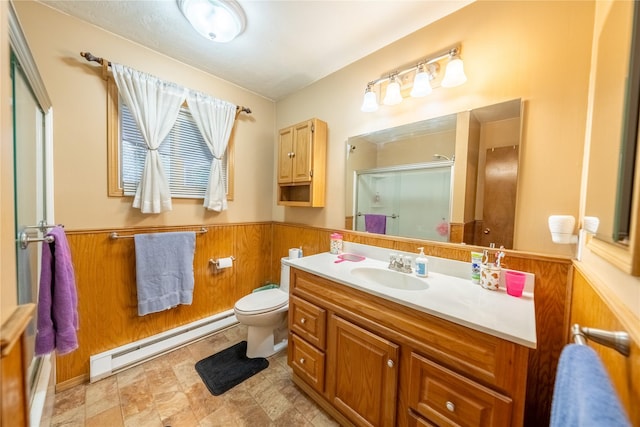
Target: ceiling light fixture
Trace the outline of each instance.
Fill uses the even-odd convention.
[[[224,43],[232,40],[245,30],[246,19],[244,13],[240,5],[234,0],[176,0],[181,11],[196,31],[204,37],[215,42]]]
[[[433,89],[431,83],[437,76],[440,69],[439,61],[449,58],[443,79],[439,86],[450,88],[463,84],[467,80],[460,55],[460,45],[440,52],[409,67],[386,74],[382,77],[368,82],[361,108],[362,112],[375,112],[378,108],[375,86],[388,81],[386,92],[383,102],[384,105],[396,105],[402,102],[401,84],[403,75],[414,72],[413,85],[410,96],[415,98],[427,96]]]

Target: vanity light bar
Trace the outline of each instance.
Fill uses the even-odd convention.
[[[423,86],[433,80],[439,71],[439,67],[438,61],[448,57],[449,59],[445,72],[445,76],[441,85],[444,87],[454,87],[463,84],[466,80],[462,62],[460,55],[461,45],[438,52],[434,56],[418,61],[413,65],[384,74],[382,77],[368,82],[365,91],[363,103],[361,109],[364,112],[372,112],[378,110],[378,105],[375,92],[373,90],[374,86],[389,81],[395,84],[399,82],[399,77],[410,72],[416,72],[414,86],[418,85]],[[401,102],[401,97],[398,101],[399,89],[394,86],[395,91],[391,101],[388,93],[384,102],[387,105],[394,105]],[[431,92],[430,86],[416,91],[412,91],[411,97],[421,97],[426,95]],[[425,81],[424,72],[429,76]]]

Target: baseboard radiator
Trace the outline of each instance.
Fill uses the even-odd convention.
[[[193,342],[206,336],[238,323],[232,309],[156,335],[98,354],[90,356],[90,381],[94,382],[173,350]]]

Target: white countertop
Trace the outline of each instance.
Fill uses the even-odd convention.
[[[536,331],[533,292],[534,276],[527,272],[527,284],[521,297],[514,297],[507,294],[504,288],[495,291],[487,290],[465,278],[457,277],[448,272],[461,272],[460,267],[467,265],[470,273],[470,264],[441,258],[428,257],[430,268],[428,277],[418,279],[426,282],[429,287],[425,290],[403,290],[382,286],[370,281],[353,276],[350,270],[359,267],[387,268],[388,261],[368,257],[362,261],[357,262],[345,261],[337,264],[338,256],[328,252],[296,259],[284,259],[285,264],[362,291],[415,309],[472,329],[498,337],[531,348],[536,348]],[[352,245],[350,253],[364,254],[366,245]],[[431,271],[437,266],[441,267],[439,271]],[[384,250],[387,254],[392,251]]]

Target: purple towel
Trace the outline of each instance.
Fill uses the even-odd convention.
[[[386,232],[386,215],[380,214],[365,214],[365,230],[370,233],[385,234]]]
[[[78,324],[77,298],[75,278],[70,249],[63,228],[56,225],[46,236],[52,236],[55,240],[50,243],[43,243],[42,250],[41,275],[39,289],[37,313],[37,330],[35,348],[36,355],[44,355],[56,350],[60,354],[66,354],[78,348],[77,334]]]

